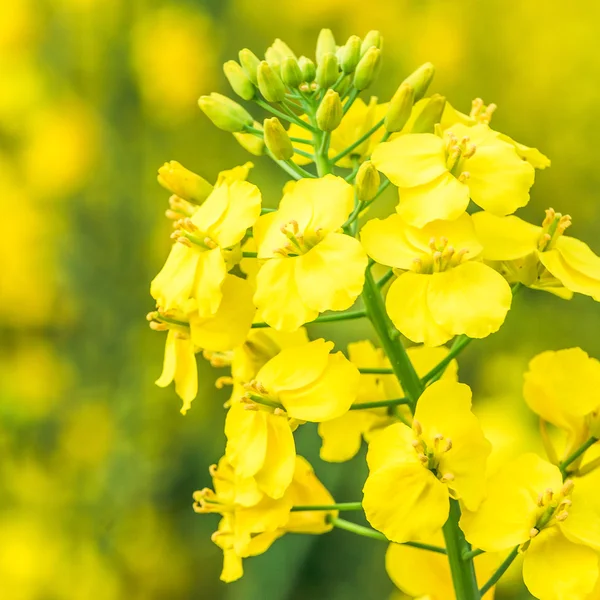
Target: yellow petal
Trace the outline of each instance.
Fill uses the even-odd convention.
[[[583,478],[577,478],[571,497],[572,503],[568,510],[569,516],[561,525],[563,532],[570,540],[590,546],[600,552],[600,496],[598,492],[600,483],[600,471],[594,471]]]
[[[318,315],[318,311],[311,309],[305,305],[299,293],[295,276],[297,258],[275,258],[269,260],[262,266],[257,275],[256,282],[257,287],[254,297],[254,302],[258,309],[259,316],[272,327],[279,330],[293,332],[307,322],[314,320]]]
[[[191,338],[196,346],[213,351],[224,351],[231,350],[243,343],[250,329],[255,313],[255,308],[252,301],[253,291],[247,281],[232,275],[227,275],[224,281],[222,289],[223,298],[216,312],[213,316],[203,319],[195,314],[190,315]]]
[[[162,372],[159,378],[155,382],[156,385],[162,388],[167,387],[173,380],[175,376],[177,366],[176,359],[177,361],[176,342],[176,332],[173,330],[169,330],[167,334]]]
[[[536,251],[538,241],[542,232],[541,228],[530,224],[515,216],[499,217],[483,210],[472,215],[472,219],[477,236],[483,245],[483,259],[493,261],[504,261],[522,258]]]
[[[195,300],[199,316],[202,317],[208,317],[214,315],[217,311],[222,299],[222,289],[223,282],[227,274],[227,269],[226,264],[219,247],[207,251],[199,253],[192,293]]]
[[[268,435],[267,426],[268,413],[261,411],[253,411],[245,410],[245,406],[240,401],[232,404],[227,414],[225,422],[225,434],[227,438],[227,442],[225,455],[229,462],[234,468],[237,476],[241,478],[253,477],[262,467],[265,461]]]
[[[574,292],[591,296],[595,298],[600,296],[600,280],[587,276],[565,260],[557,248],[551,250],[538,253],[539,260],[553,276],[557,278],[565,287]]]
[[[340,352],[329,356],[327,367],[319,378],[300,389],[290,389],[280,392],[279,397],[289,416],[301,420],[316,422],[321,422],[336,418],[347,412],[356,396],[360,375],[357,368]],[[296,362],[296,369],[301,363]]]
[[[414,439],[414,434],[410,428],[402,423],[397,422],[374,434],[370,442],[367,457],[367,462],[371,473],[397,463],[418,465],[422,467],[412,443]]]
[[[409,463],[396,463],[370,473],[363,489],[363,505],[367,519],[372,526],[386,535],[390,541],[401,543],[432,535],[439,531],[447,519],[449,508],[449,499],[446,487],[430,471],[419,464]]]
[[[172,247],[164,266],[151,283],[151,294],[161,309],[168,310],[181,307],[191,296],[198,259],[201,253],[199,249],[189,248],[179,243],[175,243]]]
[[[534,596],[543,600],[584,600],[592,590],[598,577],[598,555],[588,547],[570,542],[556,526],[542,531],[532,541],[524,556],[523,571],[523,579],[528,589]]]
[[[336,233],[330,233],[306,254],[297,258],[296,279],[299,292],[306,306],[316,311],[323,312],[327,310],[341,311],[350,307],[361,293],[364,283],[364,273],[368,263],[366,254],[359,241],[352,237]]]
[[[176,356],[176,369],[174,377],[176,394],[183,400],[183,405],[180,412],[185,415],[197,393],[198,389],[198,375],[193,342],[188,339],[176,338],[174,343]]]
[[[322,441],[320,452],[321,459],[330,462],[344,462],[354,457],[360,449],[363,433],[369,430],[372,424],[378,417],[366,410],[353,410],[335,419],[319,423],[318,431]]]
[[[508,136],[499,132],[495,132],[499,139],[514,146],[517,153],[523,160],[525,160],[535,168],[541,170],[549,167],[551,163],[550,159],[540,152],[538,149],[529,147],[523,144],[517,142]]]
[[[512,297],[510,287],[504,278],[491,268],[481,263],[467,262],[444,272],[431,275],[427,296],[428,307],[435,322],[444,329],[454,334],[464,334],[474,338],[482,338],[498,330],[502,324],[511,305]]]
[[[224,183],[230,183],[234,181],[245,181],[248,177],[250,171],[254,166],[252,162],[247,162],[242,165],[237,166],[230,169],[219,172],[217,179],[216,185],[218,186]]]
[[[464,213],[469,203],[469,188],[447,171],[435,179],[419,186],[399,189],[399,203],[396,208],[397,212],[406,222],[415,227],[422,227],[432,221],[441,219],[448,220],[454,220]]]
[[[194,224],[201,232],[206,233],[216,224],[220,222],[225,217],[229,202],[228,185],[224,184],[215,187],[203,204],[196,210],[191,219]]]
[[[222,582],[229,583],[239,580],[243,575],[242,558],[231,548],[223,550],[223,566],[220,577]]]
[[[400,332],[413,342],[422,343],[428,346],[438,346],[446,342],[454,335],[452,331],[441,327],[434,319],[428,305],[428,293],[432,276],[428,275],[406,272],[393,282],[388,291],[386,299],[386,310],[391,319]]]
[[[374,150],[371,159],[376,168],[383,173],[397,186],[404,188],[421,185],[431,181],[447,171],[444,141],[436,135],[426,133],[402,135],[392,141],[379,144]]]

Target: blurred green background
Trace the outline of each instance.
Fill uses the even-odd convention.
[[[474,96],[499,105],[492,125],[523,143],[537,146],[553,160],[551,169],[538,173],[531,202],[521,215],[539,222],[547,205],[573,215],[572,233],[600,252],[597,149],[600,132],[600,54],[595,50],[600,33],[600,5],[587,1],[579,13],[572,4],[536,1],[354,0],[20,0],[3,4],[0,26],[0,263],[0,596],[7,600],[179,600],[212,598],[232,600],[387,599],[393,589],[382,564],[386,545],[338,531],[319,538],[287,535],[265,555],[245,561],[245,579],[228,586],[218,581],[222,553],[209,539],[217,518],[192,513],[191,493],[209,484],[207,469],[223,452],[224,393],[213,389],[217,373],[201,363],[200,393],[187,417],[179,415],[180,402],[171,389],[161,390],[152,385],[161,368],[164,337],[149,330],[144,316],[153,307],[147,286],[167,255],[169,224],[163,216],[168,194],[156,184],[156,168],[173,158],[208,178],[249,158],[230,135],[215,129],[196,107],[198,96],[214,91],[230,94],[220,66],[245,45],[261,55],[275,37],[283,37],[297,53],[312,55],[318,29],[330,26],[340,41],[373,28],[384,33],[384,68],[373,93],[385,101],[403,77],[428,59],[439,69],[432,88],[467,113]],[[600,358],[600,311],[589,298],[576,297],[571,303],[528,290],[518,299],[501,333],[471,346],[461,360],[461,378],[473,386],[480,414],[496,447],[494,463],[537,445],[535,420],[523,407],[520,382],[528,361],[538,351],[578,345]],[[363,456],[341,467],[319,462],[317,432],[308,425],[301,430],[297,444],[339,501],[358,500],[365,473]],[[250,178],[261,187],[267,203],[274,206],[285,178],[267,159],[258,163]],[[310,326],[310,334],[330,336],[341,344],[372,335],[366,324],[353,322],[341,331],[333,326]],[[501,599],[528,599],[518,582],[508,583],[496,596]]]

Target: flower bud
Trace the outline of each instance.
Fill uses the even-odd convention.
[[[224,63],[223,68],[224,73],[230,84],[234,92],[244,100],[250,100],[254,97],[255,91],[254,86],[241,66],[235,60],[231,60]]]
[[[281,67],[281,75],[284,83],[290,88],[297,88],[303,81],[302,73],[298,64],[298,62],[294,57],[288,56],[283,61]]]
[[[411,133],[433,133],[436,124],[440,123],[446,102],[446,98],[438,94],[433,94],[413,124],[411,129]]]
[[[334,36],[330,29],[322,29],[319,34],[317,41],[316,52],[316,56],[317,64],[321,62],[323,55],[330,53],[335,54],[336,50],[336,44]]]
[[[429,62],[422,65],[405,79],[405,82],[411,85],[414,90],[414,103],[424,97],[435,73],[435,66]]]
[[[335,83],[338,77],[339,72],[338,67],[338,62],[335,53],[326,53],[322,55],[321,59],[318,63],[316,74],[316,82],[322,89],[326,89]]]
[[[280,77],[274,69],[265,61],[261,61],[258,67],[257,73],[258,77],[258,86],[261,93],[268,102],[280,102],[284,100],[285,96],[285,87]]]
[[[288,134],[277,117],[273,117],[265,119],[264,124],[264,137],[266,146],[276,159],[281,160],[290,160],[295,152]]]
[[[250,80],[254,85],[257,85],[257,71],[260,60],[251,50],[245,48],[239,51],[239,57],[240,63],[244,71]]]
[[[403,82],[396,91],[389,104],[384,123],[386,130],[391,133],[400,131],[404,126],[410,117],[413,105],[414,95],[414,90],[409,83]]]
[[[359,62],[361,55],[361,46],[362,42],[358,36],[354,35],[348,39],[346,45],[342,48],[340,61],[343,72],[347,74],[353,72]]]
[[[226,96],[214,92],[207,96],[201,96],[198,102],[201,109],[216,127],[229,132],[236,132],[243,131],[244,127],[253,124],[253,117],[240,105]]]
[[[315,79],[316,73],[316,68],[314,62],[310,59],[304,56],[301,56],[298,62],[300,69],[302,73],[302,77],[303,81],[310,83]]]
[[[336,91],[338,91],[340,97],[344,97],[349,90],[352,84],[352,75],[346,75],[336,87]]]
[[[355,179],[357,197],[359,201],[364,202],[368,201],[375,197],[378,191],[380,183],[380,174],[370,160],[363,162],[358,171]]]
[[[369,49],[369,48],[373,47],[381,49],[382,45],[382,37],[380,32],[376,30],[372,30],[367,33],[364,39],[361,46],[361,56],[364,56]]]
[[[234,132],[233,135],[240,145],[251,154],[258,156],[265,154],[265,144],[263,136],[252,133]],[[255,129],[262,129],[262,125],[255,121],[253,125]]]
[[[318,127],[323,131],[329,132],[335,130],[340,124],[343,114],[343,109],[341,99],[337,91],[329,89],[326,93],[317,110],[316,117]]]
[[[362,91],[371,85],[377,74],[380,63],[380,58],[381,50],[375,47],[370,47],[360,60],[356,68],[354,76],[354,85],[357,90]]]
[[[178,161],[169,161],[159,168],[157,180],[161,186],[177,196],[189,202],[197,204],[202,204],[213,190],[213,186],[202,177],[184,167]]]

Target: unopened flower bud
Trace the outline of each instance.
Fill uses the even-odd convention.
[[[269,65],[267,61],[260,61],[257,72],[258,86],[261,93],[268,102],[280,102],[284,100],[285,96],[285,87],[280,77],[274,69]]]
[[[341,50],[340,63],[344,73],[350,73],[354,71],[361,57],[361,47],[362,43],[359,37],[353,34],[348,40],[345,45]]]
[[[422,65],[404,80],[414,88],[414,103],[424,97],[435,73],[435,66],[429,62]]]
[[[285,42],[278,38],[277,38],[265,53],[265,57],[268,63],[273,67],[276,65],[281,65],[286,57],[296,58],[294,53]]]
[[[254,96],[255,92],[255,88],[242,67],[235,60],[231,60],[224,63],[223,68],[224,73],[230,84],[234,92],[244,100],[251,100]]]
[[[381,50],[375,47],[370,47],[360,60],[356,68],[354,76],[354,85],[357,90],[361,91],[369,87],[375,78],[377,74],[380,63],[380,58]]]
[[[338,61],[336,55],[333,53],[324,53],[318,63],[316,74],[316,82],[322,89],[326,89],[335,83],[339,74]]]
[[[293,56],[285,57],[281,65],[281,76],[284,83],[290,88],[297,88],[303,81],[303,76],[297,61]]]
[[[404,126],[410,117],[414,101],[414,90],[410,84],[404,82],[399,87],[392,98],[389,104],[384,123],[386,130],[391,133],[400,131]]]
[[[214,92],[207,96],[201,96],[198,102],[200,108],[213,123],[216,127],[229,132],[236,132],[243,131],[244,127],[253,124],[253,117],[240,105],[226,96]]]
[[[302,73],[302,81],[310,83],[315,79],[316,73],[316,68],[314,62],[310,59],[304,56],[301,56],[298,61],[299,66]]]
[[[446,98],[438,94],[434,94],[430,99],[414,122],[411,129],[411,133],[433,133],[436,124],[440,123],[446,102]]]
[[[319,34],[317,41],[316,51],[316,55],[317,63],[321,62],[323,55],[330,53],[335,54],[336,50],[336,44],[334,36],[330,29],[322,29]]]
[[[352,84],[352,74],[346,75],[336,87],[336,91],[340,94],[340,97],[344,97],[350,88]]]
[[[207,198],[214,188],[210,183],[200,176],[184,167],[178,161],[169,161],[159,168],[157,177],[159,184],[172,193],[189,202],[200,204]]]
[[[356,189],[358,201],[366,202],[374,198],[378,191],[380,183],[380,174],[370,160],[363,162],[358,171],[356,177]]]
[[[235,132],[232,134],[241,146],[250,153],[256,156],[262,156],[265,152],[265,144],[263,136],[257,135],[253,133]],[[255,121],[253,125],[255,129],[262,129],[262,125]]]
[[[331,132],[339,126],[343,115],[343,109],[341,99],[337,91],[329,89],[326,93],[317,110],[316,117],[318,127],[323,131]]]
[[[380,32],[376,30],[370,30],[366,35],[362,43],[361,48],[361,57],[372,47],[376,48],[381,49],[382,45],[382,37]]]
[[[295,152],[288,134],[277,117],[266,118],[263,125],[264,129],[264,138],[266,146],[276,159],[281,160],[290,160]]]
[[[246,48],[239,51],[239,57],[240,63],[244,71],[250,80],[256,86],[258,82],[257,77],[257,70],[261,60],[250,50]]]

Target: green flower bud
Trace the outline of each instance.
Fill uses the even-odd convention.
[[[384,123],[386,130],[391,133],[400,131],[404,126],[410,117],[414,101],[414,90],[409,83],[403,82],[396,91],[389,104]]]
[[[342,49],[340,59],[341,66],[344,73],[350,73],[354,71],[361,57],[361,46],[362,42],[358,36],[354,35],[348,39],[346,44]]]
[[[323,55],[330,53],[335,54],[336,50],[336,44],[334,36],[330,29],[322,29],[319,34],[317,41],[316,52],[316,56],[317,64],[321,62]]]
[[[378,191],[380,183],[380,174],[370,160],[363,162],[358,171],[355,179],[357,197],[359,201],[364,202],[368,201],[375,197]]]
[[[435,66],[429,62],[422,65],[404,80],[404,81],[412,86],[414,90],[414,103],[424,97],[435,73]]]
[[[244,100],[251,100],[255,94],[255,88],[243,69],[236,61],[231,60],[224,63],[223,68],[224,73],[230,84],[234,92]]]
[[[260,60],[251,50],[245,48],[239,51],[239,59],[242,67],[244,71],[250,80],[254,85],[257,85],[257,71]]]
[[[336,89],[342,98],[347,93],[350,88],[352,84],[352,76],[347,74],[337,86]]]
[[[301,56],[298,62],[300,69],[302,73],[302,77],[303,81],[308,83],[312,82],[315,78],[316,74],[316,68],[314,62],[310,59],[304,56]]]
[[[361,46],[361,56],[364,56],[369,49],[373,47],[380,49],[382,48],[382,42],[383,40],[380,32],[376,30],[372,30],[367,33],[364,39]]]
[[[200,108],[216,127],[229,132],[238,132],[243,131],[244,127],[252,125],[253,119],[251,115],[240,105],[226,96],[214,92],[207,96],[201,96],[198,102]]]
[[[297,88],[303,81],[303,77],[298,62],[294,57],[288,56],[284,60],[281,66],[281,75],[284,83],[290,88]]]
[[[354,76],[354,85],[357,90],[362,91],[371,85],[377,74],[379,68],[381,51],[375,47],[370,47],[360,60],[356,68]]]
[[[274,42],[267,50],[265,54],[266,59],[270,65],[272,61],[276,63],[282,64],[285,58],[289,57],[296,58],[294,53],[285,42],[278,38]]]
[[[263,136],[252,133],[238,132],[234,132],[233,135],[240,145],[250,153],[256,156],[260,156],[265,154],[265,144]],[[253,125],[255,129],[262,129],[262,125],[255,121]]]
[[[264,119],[264,138],[266,146],[275,158],[279,160],[290,160],[295,152],[288,134],[277,117]]]
[[[285,87],[280,77],[274,69],[269,65],[267,61],[261,61],[257,69],[258,86],[261,93],[268,102],[280,102],[284,100],[285,96]]]
[[[433,133],[436,124],[440,123],[446,102],[446,98],[438,94],[433,94],[413,124],[411,129],[411,133]]]
[[[318,127],[323,131],[330,132],[336,129],[340,124],[343,114],[343,109],[341,99],[337,91],[329,89],[326,93],[317,110],[316,117]]]
[[[318,63],[316,74],[316,82],[322,89],[326,89],[335,83],[339,75],[338,62],[335,53],[326,53],[322,55],[321,59]]]
[[[178,161],[169,161],[159,168],[157,179],[160,185],[172,193],[189,202],[197,204],[202,204],[213,190],[213,186],[202,177],[184,167]]]

